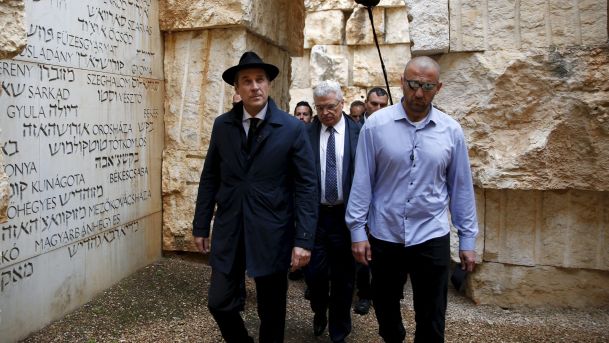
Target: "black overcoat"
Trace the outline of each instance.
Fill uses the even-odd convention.
[[[249,154],[245,148],[245,132],[242,125],[243,105],[239,103],[230,111],[219,116],[214,122],[211,139],[200,180],[193,224],[193,235],[197,237],[209,237],[211,220],[216,206],[211,242],[210,265],[222,273],[228,273],[232,270],[239,246],[239,238],[243,233],[247,274],[254,278],[288,270],[291,259],[291,250],[295,246],[311,250],[313,245],[318,210],[317,206],[318,190],[313,154],[304,123],[278,108],[269,97],[266,118],[257,131],[254,145]]]

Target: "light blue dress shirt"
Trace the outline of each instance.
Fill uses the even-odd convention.
[[[399,103],[380,110],[366,120],[359,137],[356,155],[355,173],[345,219],[351,233],[352,242],[367,241],[366,228],[367,224],[371,235],[381,240],[412,246],[449,233],[448,211],[450,207],[452,223],[458,230],[460,250],[474,250],[478,230],[472,177],[464,135],[459,124],[449,116],[433,107],[426,118],[415,125],[408,120],[403,105]]]

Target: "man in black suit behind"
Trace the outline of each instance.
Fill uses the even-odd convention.
[[[371,305],[372,293],[370,270],[368,266],[358,263],[356,265],[356,284],[358,300],[354,306],[354,312],[360,315],[364,315],[368,314]],[[368,91],[364,105],[365,111],[358,122],[363,126],[366,120],[375,112],[387,106],[388,102],[388,94],[385,89],[378,87],[374,87]]]
[[[319,213],[315,243],[311,257],[311,261],[305,272],[310,294],[311,307],[314,313],[314,334],[319,337],[324,331],[329,319],[329,334],[332,342],[343,342],[351,331],[351,303],[353,291],[355,262],[351,250],[350,234],[345,222],[345,206],[349,197],[354,170],[355,154],[359,135],[360,125],[342,111],[344,102],[340,85],[334,81],[323,81],[314,90],[314,100],[318,117],[308,126],[309,136],[315,157],[317,176],[319,178],[320,194],[318,199]]]
[[[388,94],[386,90],[380,87],[374,87],[368,91],[366,99],[364,103],[365,111],[360,118],[359,122],[362,126],[368,117],[378,110],[387,106],[388,104]]]
[[[288,270],[301,268],[308,263],[313,245],[318,208],[309,200],[317,198],[317,178],[314,171],[314,160],[304,124],[289,114],[280,110],[268,96],[270,83],[279,73],[278,67],[263,62],[254,52],[245,52],[237,65],[226,70],[223,74],[224,81],[234,86],[242,101],[214,121],[211,138],[200,181],[193,225],[193,234],[198,249],[203,253],[210,252],[211,275],[208,307],[219,327],[223,337],[228,342],[254,342],[253,338],[249,336],[239,312],[243,305],[243,292],[241,287],[246,273],[255,280],[260,327],[259,342],[283,342],[285,322]],[[214,225],[210,246],[210,224],[216,206]]]

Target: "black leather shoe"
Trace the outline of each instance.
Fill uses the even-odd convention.
[[[354,308],[354,312],[357,314],[361,315],[365,315],[369,313],[370,306],[371,304],[371,300],[369,299],[359,299],[357,303],[355,304]]]
[[[301,268],[297,270],[288,273],[288,279],[292,280],[293,281],[299,280],[304,278],[304,274]]]
[[[315,314],[314,317],[313,324],[314,334],[315,336],[319,336],[323,334],[327,325],[327,319],[325,314]]]

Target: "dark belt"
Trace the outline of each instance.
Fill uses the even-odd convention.
[[[320,204],[320,209],[323,210],[330,210],[343,209],[345,206],[344,202],[339,204],[328,205],[326,204]]]

